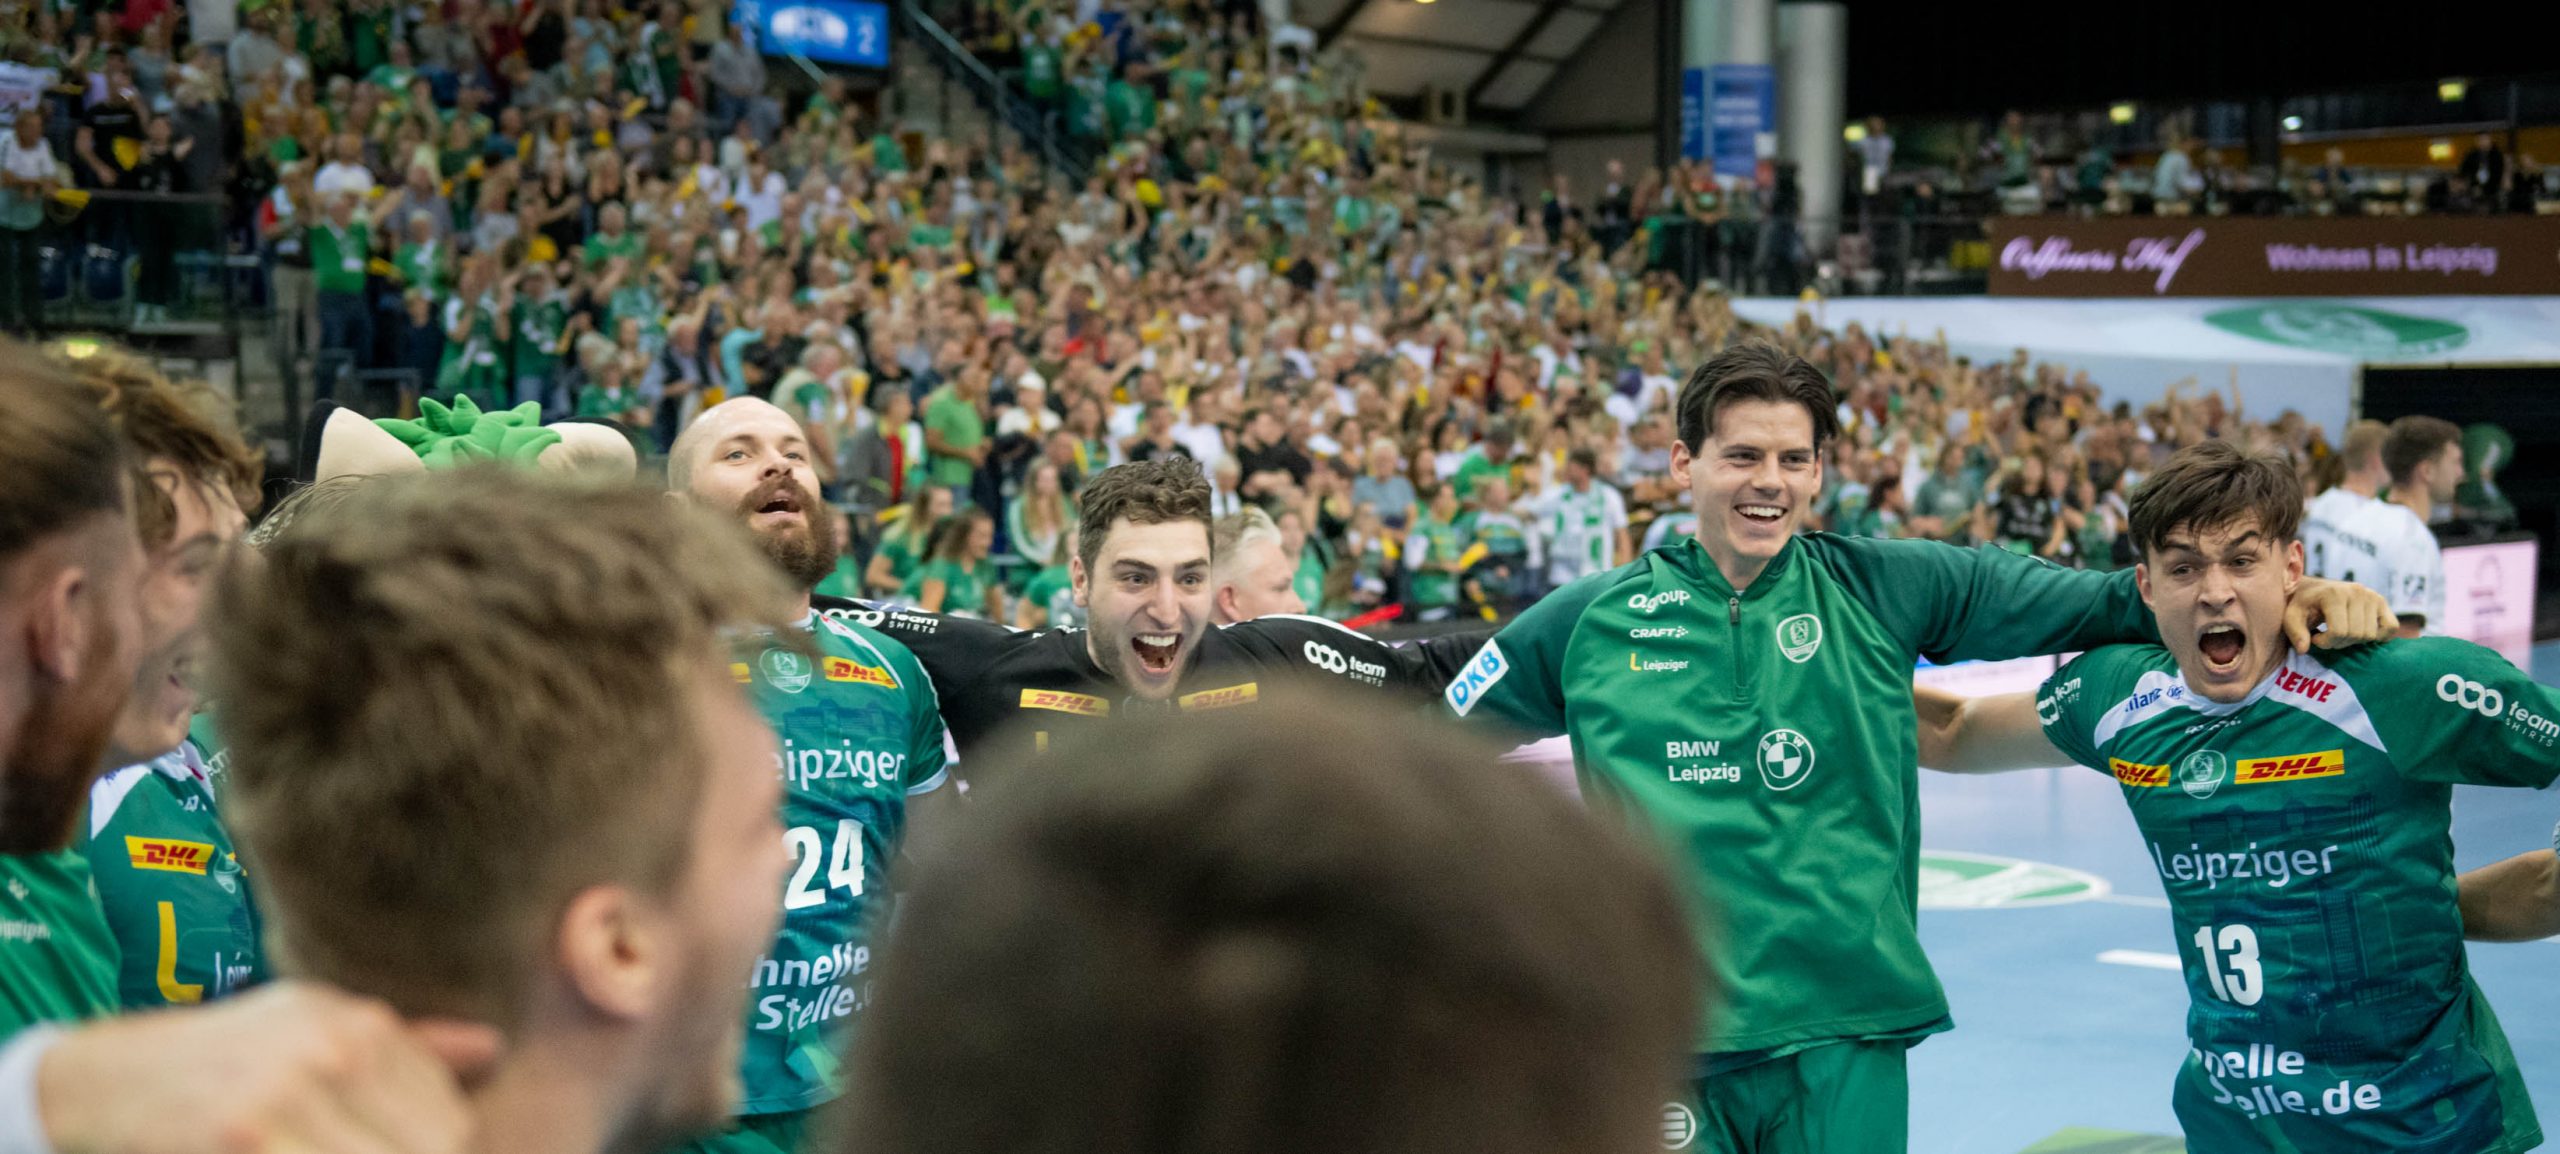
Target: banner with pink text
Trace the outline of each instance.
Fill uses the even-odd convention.
[[[2560,216],[2501,217],[2154,217],[2132,218],[2009,217],[1992,220],[1990,293],[2003,296],[2094,297],[2212,296],[2295,297],[2452,295],[2560,295]]]

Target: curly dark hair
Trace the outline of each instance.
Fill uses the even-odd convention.
[[[1213,527],[1210,486],[1195,460],[1181,456],[1126,464],[1103,470],[1077,493],[1081,519],[1076,555],[1088,568],[1094,564],[1113,525],[1124,519],[1132,524],[1144,525],[1186,520],[1197,521],[1207,534]]]

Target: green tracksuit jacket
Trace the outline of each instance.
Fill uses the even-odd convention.
[[[1915,931],[1919,818],[1912,676],[1917,656],[1941,662],[2058,653],[2157,636],[2130,574],[2080,573],[2002,551],[1814,533],[1796,536],[1746,589],[1736,592],[1693,538],[1551,593],[1489,641],[1445,693],[1451,710],[1537,736],[1568,735],[1586,800],[1619,813],[1657,840],[1694,909],[1706,983],[1699,1053],[1772,1057],[1840,1038],[1918,1036],[1947,1026],[1947,1003]]]

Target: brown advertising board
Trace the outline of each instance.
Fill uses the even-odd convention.
[[[2248,296],[2560,295],[2560,216],[2454,217],[2132,217],[2091,219],[2057,216],[1996,218],[1990,227],[1992,265],[1988,286],[1992,295],[2065,297]]]

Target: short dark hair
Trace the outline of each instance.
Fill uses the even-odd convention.
[[[2403,485],[2410,481],[2419,466],[2435,458],[2447,445],[2461,441],[2461,429],[2451,422],[2437,417],[2413,415],[2402,417],[2392,422],[2381,446],[2382,459],[2394,485]]]
[[[1598,469],[1598,453],[1589,446],[1578,446],[1569,451],[1567,458],[1568,465],[1579,465],[1596,473]]]
[[[2253,516],[2261,533],[2278,543],[2294,541],[2305,504],[2301,483],[2292,465],[2276,454],[2247,450],[2219,438],[2180,449],[2130,497],[2129,533],[2146,555],[2167,548],[2166,537],[2181,530],[2196,531],[2229,526]]]
[[[1100,551],[1114,523],[1124,519],[1137,526],[1187,520],[1199,522],[1205,534],[1212,530],[1211,490],[1196,461],[1186,456],[1123,464],[1101,471],[1077,493],[1080,518],[1076,556],[1089,567],[1096,563]]]
[[[1692,454],[1700,452],[1707,437],[1713,433],[1717,414],[1734,402],[1749,400],[1803,406],[1812,422],[1816,450],[1823,447],[1840,434],[1835,396],[1828,380],[1816,366],[1769,341],[1751,340],[1729,347],[1692,371],[1677,400],[1678,437]]]
[[[10,562],[39,542],[100,516],[127,515],[126,454],[116,430],[91,393],[17,343],[0,338],[0,408],[9,415],[0,422],[0,563]]]
[[[1296,696],[1255,709],[1153,716],[1064,744],[1038,770],[996,778],[918,872],[878,971],[877,999],[856,1046],[842,1133],[876,1154],[1146,1154],[1163,1151],[1533,1154],[1651,1148],[1667,1094],[1683,1076],[1700,975],[1683,907],[1652,857],[1540,780],[1496,764],[1500,753],[1434,722]]]

